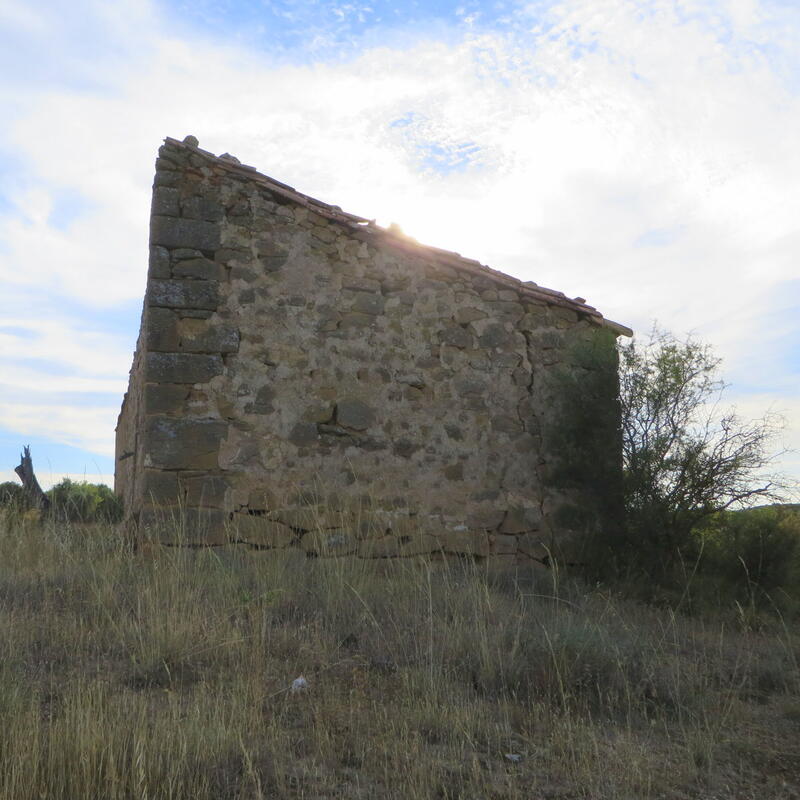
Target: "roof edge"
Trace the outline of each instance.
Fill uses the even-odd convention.
[[[391,245],[409,251],[417,251],[441,263],[472,274],[483,276],[504,287],[515,290],[525,297],[554,306],[569,309],[597,324],[613,331],[615,335],[631,337],[634,333],[629,327],[605,318],[596,308],[587,304],[583,298],[569,298],[564,293],[541,286],[531,281],[524,281],[454,252],[420,243],[415,239],[394,230],[377,225],[374,219],[370,219],[343,211],[340,207],[324,203],[258,171],[255,167],[241,163],[238,159],[227,153],[218,156],[199,147],[196,137],[188,136],[182,141],[166,136],[165,144],[187,150],[239,177],[261,185],[268,190],[335,222]]]

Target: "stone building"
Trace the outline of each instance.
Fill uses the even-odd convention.
[[[354,553],[369,557],[440,551],[519,560],[540,555],[570,529],[558,512],[596,502],[579,488],[553,479],[559,441],[549,433],[563,427],[568,405],[559,401],[557,375],[613,369],[612,389],[593,399],[609,424],[596,426],[607,443],[604,470],[619,470],[614,358],[601,368],[574,355],[589,344],[613,353],[616,336],[631,333],[579,299],[510,277],[457,254],[421,245],[399,232],[306,196],[227,155],[214,156],[189,136],[182,142],[168,138],[159,151],[152,199],[149,272],[140,334],[117,430],[116,491],[123,496],[128,521],[145,535],[209,544],[240,542],[262,547],[297,546],[314,555]]]

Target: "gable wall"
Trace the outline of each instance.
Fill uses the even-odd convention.
[[[378,237],[332,221],[187,148],[168,142],[160,151],[153,195],[150,267],[140,343],[118,432],[118,458],[134,449],[118,467],[117,482],[131,517],[145,527],[166,514],[184,519],[186,537],[215,544],[234,539],[270,546],[293,544],[385,555],[427,548],[515,557],[551,545],[552,519],[560,504],[582,502],[578,493],[548,488],[548,432],[559,421],[553,374],[563,368],[577,342],[601,339],[613,346],[614,335],[568,309],[534,300],[482,274],[472,274],[445,263],[433,252],[397,237]],[[302,531],[327,529],[323,543]]]

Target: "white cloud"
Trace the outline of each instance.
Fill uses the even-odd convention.
[[[588,299],[610,317],[647,331],[653,317],[676,331],[696,330],[720,351],[731,374],[748,378],[748,393],[760,392],[780,402],[800,393],[799,367],[774,356],[800,337],[800,310],[795,302],[776,311],[776,303],[798,274],[796,221],[800,213],[800,155],[794,136],[800,125],[800,100],[791,88],[800,68],[796,49],[800,17],[763,1],[731,0],[717,3],[611,0],[567,0],[552,7],[545,32],[540,3],[517,13],[518,29],[505,34],[475,31],[451,42],[418,39],[415,45],[371,48],[347,63],[278,67],[257,52],[167,34],[153,6],[132,0],[124,7],[136,25],[111,20],[103,4],[83,4],[92,28],[125,41],[124,56],[96,64],[105,88],[27,93],[23,83],[17,91],[16,106],[24,109],[7,126],[8,143],[26,166],[19,193],[21,212],[0,216],[0,280],[24,293],[45,282],[65,299],[100,308],[141,297],[146,262],[147,210],[155,146],[164,135],[198,134],[203,148],[231,153],[297,188],[384,223],[395,221],[423,241],[448,247],[520,276]],[[127,346],[44,324],[38,352],[52,353],[73,372],[63,389],[87,378],[113,385],[128,369],[135,331],[130,332]],[[470,165],[443,175],[420,169],[420,149],[468,147]],[[48,218],[55,193],[66,186],[85,198],[88,211],[64,229],[54,228]],[[114,426],[81,434],[67,415],[62,433],[108,453]],[[410,114],[425,123],[405,129],[391,123]],[[671,231],[668,237],[640,246],[653,231]],[[800,416],[793,405],[789,413],[796,430]],[[37,424],[33,415],[19,424]]]
[[[131,353],[122,347],[121,337],[103,330],[98,323],[79,319],[75,317],[45,318],[33,318],[30,312],[16,316],[4,308],[5,314],[0,322],[0,364],[16,359],[25,359],[32,368],[38,360],[53,362],[85,377],[107,378],[112,375],[116,381],[110,391],[119,391],[119,378],[127,374],[128,366],[123,366]],[[11,377],[9,369],[4,369],[0,383]],[[98,387],[93,391],[103,391]],[[60,376],[50,376],[55,379]]]
[[[29,5],[8,0],[0,6],[0,22],[5,28],[17,31],[23,31],[31,33],[43,33],[46,27],[44,18]]]
[[[67,402],[57,403],[13,403],[3,403],[0,407],[0,427],[19,433],[22,437],[33,435],[40,438],[49,439],[56,443],[69,445],[87,450],[99,455],[110,456],[114,454],[114,431],[119,410],[118,406],[74,406]]]

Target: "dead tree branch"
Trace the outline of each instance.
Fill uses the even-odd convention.
[[[48,511],[50,507],[50,500],[43,491],[35,475],[32,463],[29,446],[24,446],[20,464],[14,469],[23,484],[23,488],[32,506],[43,511]]]

